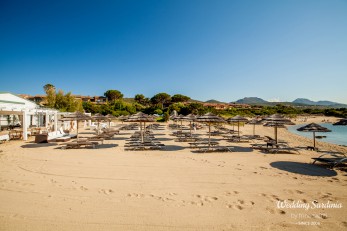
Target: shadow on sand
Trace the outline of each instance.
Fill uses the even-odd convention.
[[[272,162],[270,165],[275,168],[285,171],[298,174],[310,176],[323,176],[330,177],[335,176],[337,175],[336,171],[311,164],[295,162],[283,161],[279,161],[277,162]]]
[[[118,144],[100,144],[96,146],[97,149],[112,148],[119,146]]]
[[[89,147],[75,148],[71,148],[71,150],[76,149],[102,149],[113,148],[119,146],[118,144],[101,144],[97,145],[95,148]],[[65,146],[61,145],[63,146],[56,147],[55,149],[61,149]]]
[[[232,146],[229,147],[231,147],[233,152],[253,152],[253,149],[249,147]]]
[[[175,139],[171,138],[156,138],[156,140],[161,141],[171,141]]]
[[[20,146],[23,148],[37,148],[48,147],[55,146],[58,144],[56,143],[38,143],[30,142],[32,143],[28,143]]]
[[[164,151],[176,151],[185,149],[186,148],[181,146],[175,145],[165,145],[163,148]]]

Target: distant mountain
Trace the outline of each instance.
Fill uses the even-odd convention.
[[[327,100],[321,101],[312,101],[308,99],[304,98],[298,98],[294,100],[293,103],[300,104],[308,105],[323,106],[347,106],[347,105],[342,104],[330,101],[325,101]]]
[[[207,103],[225,103],[223,102],[212,99],[204,102]]]
[[[257,97],[245,97],[245,98],[237,100],[236,103],[245,104],[268,104],[269,102]]]

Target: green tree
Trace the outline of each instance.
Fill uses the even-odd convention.
[[[43,88],[46,93],[46,95],[48,91],[53,90],[55,91],[55,86],[51,84],[47,84],[43,86]]]
[[[45,84],[43,88],[46,94],[46,106],[53,108],[55,106],[56,96],[56,89],[54,85],[50,84]]]
[[[68,93],[64,95],[64,92],[61,90],[59,90],[55,97],[56,98],[54,108],[55,108],[63,112],[74,112],[78,111],[82,112],[83,111],[82,102],[81,100],[76,100],[71,94],[71,92]]]
[[[160,105],[161,107],[161,109],[163,109],[165,104],[169,103],[171,99],[171,96],[169,94],[165,93],[159,93],[155,95],[151,98],[151,102],[156,105]]]
[[[176,94],[171,97],[171,102],[175,103],[176,102],[186,102],[191,99],[190,98],[190,97],[184,95],[178,94]]]
[[[170,118],[169,112],[167,111],[166,111],[163,116],[164,123],[165,122],[167,122]]]
[[[138,103],[142,105],[147,106],[149,103],[149,99],[147,98],[142,94],[136,94],[134,100]]]
[[[123,98],[123,95],[120,91],[116,90],[109,90],[105,92],[104,95],[109,101],[114,101],[119,100]]]

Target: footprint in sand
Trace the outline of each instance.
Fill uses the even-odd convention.
[[[203,199],[207,202],[212,202],[218,200],[218,198],[216,197],[211,197],[207,196]]]
[[[283,210],[276,209],[276,210],[272,208],[267,207],[266,210],[267,211],[272,214],[278,214],[283,215],[287,213]]]
[[[272,198],[278,201],[281,199],[276,195],[271,195]]]
[[[239,192],[238,191],[234,191],[232,192],[226,191],[225,194],[226,196],[230,196],[239,194]]]
[[[193,205],[200,206],[204,206],[204,203],[202,202],[197,202],[191,201],[190,204]]]
[[[235,205],[227,204],[226,207],[230,209],[231,208],[232,209],[239,210],[243,210],[244,208],[243,207],[239,205]]]
[[[89,189],[83,186],[80,186],[80,190],[85,191],[86,191],[88,190]]]
[[[112,189],[102,189],[98,191],[100,192],[98,193],[102,193],[108,195],[114,192]],[[128,194],[128,197],[130,195],[131,197],[131,194]]]
[[[146,196],[144,194],[130,193],[132,194],[128,193],[127,196],[130,197],[142,198]],[[152,196],[154,197],[154,195],[149,195]],[[109,191],[108,195],[110,193]],[[113,192],[112,189],[111,191]]]

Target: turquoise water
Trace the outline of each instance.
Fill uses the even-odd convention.
[[[317,132],[315,136],[326,136],[326,138],[318,139],[315,140],[320,141],[321,141],[342,145],[347,145],[347,126],[333,126],[332,124],[328,123],[320,123],[320,125],[327,128],[331,130],[332,132],[321,133]],[[305,124],[302,124],[298,125],[288,126],[288,130],[293,133],[306,137],[313,139],[313,135],[312,132],[300,132],[296,130],[298,128],[307,125]]]

